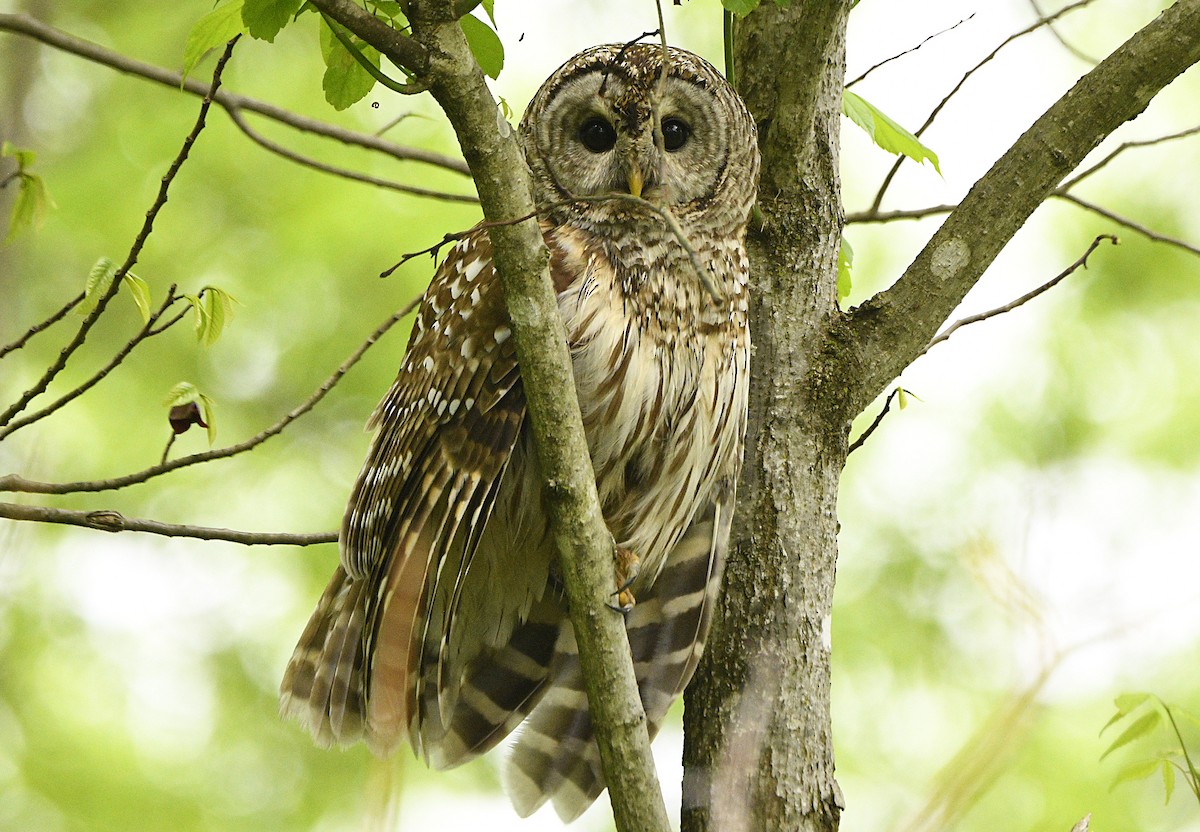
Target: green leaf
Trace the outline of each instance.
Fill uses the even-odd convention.
[[[8,141],[4,141],[0,147],[0,157],[11,157],[17,162],[18,168],[18,172],[24,172],[26,168],[31,167],[36,159],[36,153],[31,150],[18,148]]]
[[[47,208],[53,204],[41,176],[19,171],[19,188],[13,207],[9,227],[4,242],[8,243],[22,231],[41,223]]]
[[[392,0],[369,0],[370,4],[375,11],[382,14],[391,20],[406,20],[401,7],[399,3]]]
[[[1165,758],[1161,760],[1162,777],[1165,794],[1165,799],[1164,803],[1169,803],[1174,791],[1176,780],[1176,775],[1175,768],[1171,761]]]
[[[361,64],[359,60],[335,34],[331,27],[339,24],[329,22],[323,17],[320,26],[320,35],[322,54],[327,67],[322,80],[322,86],[327,102],[338,110],[343,110],[364,98],[374,88],[376,80]],[[380,56],[377,50],[349,35],[343,29],[342,34],[347,36],[362,57],[378,69],[380,64]]]
[[[199,391],[192,383],[184,381],[175,385],[170,391],[164,401],[164,407],[172,407],[198,400],[199,395]]]
[[[234,37],[247,31],[242,18],[243,0],[230,0],[211,11],[194,24],[186,40],[183,58],[183,78],[186,79],[190,72],[210,50],[222,46]]]
[[[128,289],[132,298],[140,313],[144,323],[149,323],[150,317],[150,292],[148,282],[130,273],[125,273],[123,283]]]
[[[494,15],[494,0],[482,0],[481,4],[491,23],[493,28],[498,29]]]
[[[249,34],[257,39],[273,42],[277,34],[291,21],[302,5],[303,0],[244,0],[242,11],[242,19]]]
[[[117,265],[110,259],[106,257],[100,257],[89,271],[85,285],[85,299],[77,309],[77,314],[86,316],[95,307],[99,300],[108,290],[111,285],[117,270]]]
[[[854,257],[853,247],[843,234],[841,241],[841,245],[839,250],[838,263],[837,290],[839,303],[845,301],[851,292],[852,284],[852,269]]]
[[[876,107],[863,99],[852,91],[843,90],[842,112],[866,132],[879,147],[893,154],[904,155],[920,163],[929,160],[937,172],[941,173],[937,155],[911,133],[897,123]]]
[[[1117,749],[1145,735],[1155,728],[1162,719],[1161,711],[1153,710],[1139,718],[1126,728],[1101,756],[1101,760]]]
[[[1132,693],[1117,696],[1114,701],[1116,712],[1100,731],[1100,736],[1111,726],[1143,705],[1153,697],[1147,693]]]
[[[740,17],[745,17],[759,5],[760,0],[722,0],[722,4],[725,9]]]
[[[204,326],[197,331],[198,339],[206,346],[211,346],[218,340],[228,322],[233,317],[233,307],[234,299],[223,290],[212,286],[202,289],[204,312],[203,318]]]
[[[501,40],[493,30],[477,18],[467,15],[460,19],[459,23],[464,32],[473,55],[485,74],[494,79],[500,74],[504,63],[504,49]]]
[[[1118,773],[1110,785],[1110,791],[1121,783],[1126,782],[1145,779],[1154,774],[1159,765],[1158,758],[1146,761],[1137,761],[1124,766]]]
[[[199,393],[200,405],[204,419],[206,423],[207,436],[210,447],[215,443],[216,433],[216,418],[215,413],[216,405],[215,401],[209,396],[203,393]]]
[[[215,412],[216,404],[214,399],[201,391],[192,383],[183,381],[173,387],[164,401],[164,405],[168,408],[173,408],[194,403],[199,407],[202,419],[205,424],[210,446],[215,442],[216,433]],[[185,422],[183,430],[190,426]],[[195,424],[194,419],[190,419],[191,424]]]
[[[897,389],[897,400],[899,408],[902,410],[906,408],[908,404],[908,392],[902,387]]]

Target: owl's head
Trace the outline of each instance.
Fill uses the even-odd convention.
[[[578,200],[616,193],[633,194],[669,207],[685,224],[744,226],[754,200],[759,168],[755,123],[737,93],[712,65],[691,52],[671,47],[665,79],[661,77],[662,47],[654,44],[596,46],[575,56],[549,77],[530,103],[521,124],[522,141],[533,176],[536,200],[550,217],[560,220],[578,219],[598,226],[618,221],[636,211],[628,202]]]

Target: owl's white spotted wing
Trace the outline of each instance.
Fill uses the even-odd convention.
[[[494,275],[486,233],[479,230],[451,250],[428,289],[398,377],[371,420],[378,430],[351,498],[341,532],[341,565],[334,575],[291,659],[281,689],[281,710],[305,723],[320,742],[345,744],[363,737],[374,750],[387,753],[411,730],[415,716],[417,665],[430,600],[449,546],[471,544],[471,531],[485,526],[496,491],[524,419],[525,405],[501,292]]]

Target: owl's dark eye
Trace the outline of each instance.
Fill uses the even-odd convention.
[[[593,117],[584,122],[579,131],[579,140],[591,153],[603,153],[613,148],[616,142],[616,131],[610,123],[599,117]]]
[[[670,152],[676,151],[684,146],[690,137],[691,129],[685,122],[677,118],[669,118],[662,121],[663,147]]]

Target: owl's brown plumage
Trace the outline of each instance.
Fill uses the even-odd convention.
[[[737,95],[709,64],[674,48],[663,80],[659,46],[599,46],[577,55],[547,80],[528,108],[520,130],[534,183],[604,518],[617,544],[641,563],[631,590],[637,601],[625,620],[652,735],[690,678],[703,647],[726,549],[744,433],[749,354],[744,233],[759,173],[754,124]],[[506,769],[505,784],[519,813],[529,814],[549,798],[566,821],[579,815],[604,788],[570,622],[567,618],[511,334],[486,232],[478,229],[452,249],[428,289],[396,381],[371,419],[377,431],[342,524],[341,560],[288,665],[281,691],[282,707],[327,744],[364,740],[377,753],[392,752],[405,738],[434,766],[450,767],[485,752],[524,722]],[[633,193],[672,210],[723,297],[715,303],[695,276],[688,255],[658,214],[630,201],[595,199],[613,193]]]

